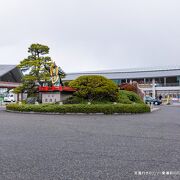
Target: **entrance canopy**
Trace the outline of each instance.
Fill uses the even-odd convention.
[[[0,81],[0,88],[9,88],[7,89],[15,88],[21,85],[19,84],[21,83],[10,82],[6,82]]]
[[[11,86],[15,86],[11,84],[15,83],[20,83],[23,75],[19,68],[18,69],[16,65],[4,65],[0,64],[0,82],[12,82],[8,85]],[[17,87],[16,85],[15,87]]]
[[[17,65],[5,65],[0,64],[0,94],[2,94],[6,92],[11,89],[18,87],[20,85],[23,74],[21,73],[20,69],[15,66]]]

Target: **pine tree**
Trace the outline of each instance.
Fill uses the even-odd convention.
[[[45,67],[51,64],[52,60],[51,61],[51,57],[45,55],[49,54],[49,47],[44,45],[38,44],[32,44],[28,49],[29,56],[21,61],[20,60],[20,64],[17,66],[20,68],[24,75],[22,81],[22,85],[15,89],[14,92],[18,93],[21,92],[27,92],[28,96],[32,96],[36,94],[37,90],[37,86],[43,82],[50,82],[50,76],[49,72]]]

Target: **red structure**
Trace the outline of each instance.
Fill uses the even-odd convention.
[[[52,92],[56,91],[63,92],[63,91],[70,92],[75,92],[76,90],[70,87],[65,87],[67,86],[63,87],[65,86],[51,86],[53,87],[47,86],[39,86],[39,90],[38,88],[39,92]]]
[[[39,86],[38,91],[39,89],[39,95],[42,103],[52,103],[61,102],[66,99],[73,95],[73,94],[76,90],[70,87],[58,86]]]

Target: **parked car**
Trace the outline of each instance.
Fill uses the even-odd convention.
[[[14,94],[6,94],[4,97],[4,102],[15,102],[15,98]]]
[[[145,96],[145,103],[147,104],[148,103],[158,105],[162,104],[162,101],[157,99],[155,99],[150,96]]]

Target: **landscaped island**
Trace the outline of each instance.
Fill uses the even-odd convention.
[[[113,114],[116,113],[141,113],[150,112],[150,107],[145,104],[140,97],[134,92],[123,90],[119,90],[114,82],[101,76],[82,76],[69,83],[69,86],[77,89],[74,95],[65,100],[60,104],[59,103],[39,104],[38,105],[32,104],[11,104],[7,105],[7,110],[13,111],[26,112],[33,112],[56,113],[88,113],[86,114],[93,113]]]
[[[93,75],[81,76],[76,79],[72,81],[63,83],[62,79],[65,75],[64,71],[53,62],[50,57],[44,55],[49,53],[49,47],[39,44],[32,44],[28,50],[30,56],[20,62],[19,66],[21,70],[26,72],[22,80],[22,85],[14,90],[15,93],[22,92],[26,92],[28,98],[24,101],[20,103],[7,105],[7,110],[25,112],[36,112],[59,113],[102,113],[106,114],[123,113],[139,113],[150,112],[150,107],[145,104],[142,100],[142,96],[138,91],[137,87],[130,84],[120,87],[111,80],[99,75]]]

